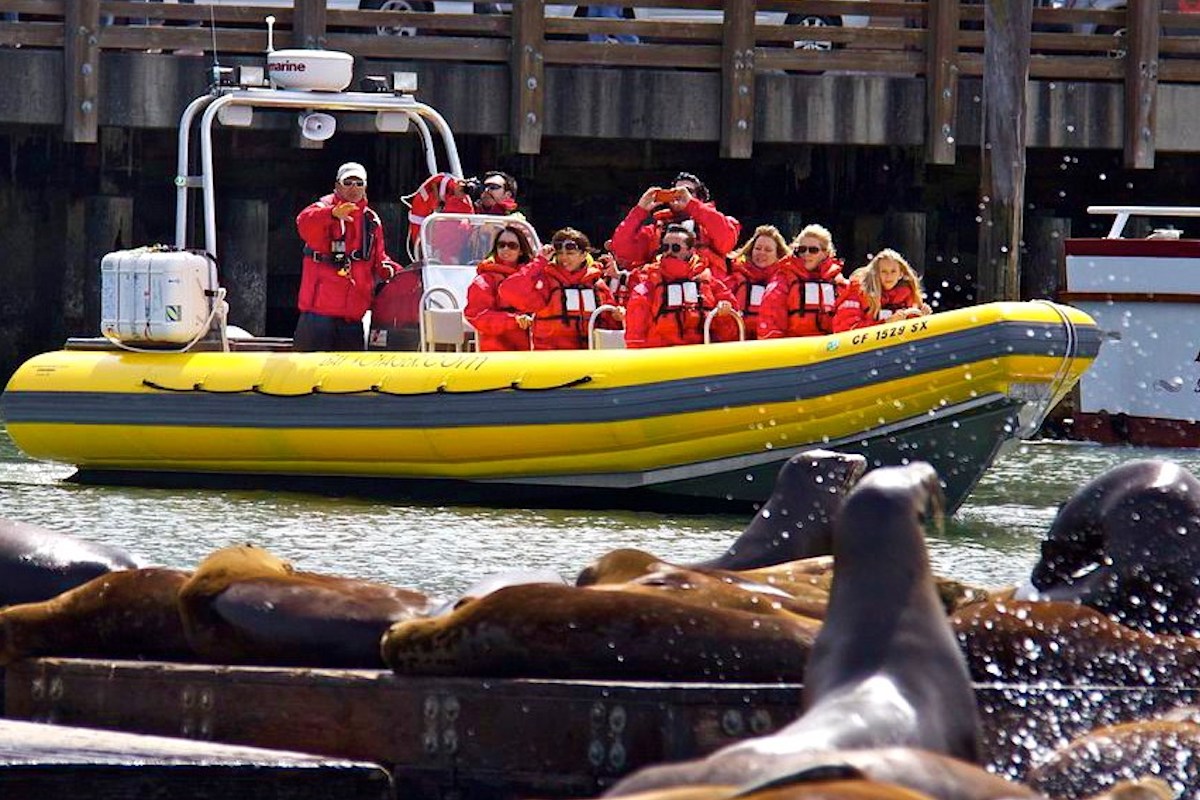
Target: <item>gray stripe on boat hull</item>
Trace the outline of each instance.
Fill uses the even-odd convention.
[[[352,395],[318,394],[282,397],[253,393],[168,392],[140,394],[112,392],[6,392],[0,400],[8,423],[47,423],[216,427],[340,429],[395,429],[600,423],[811,399],[885,381],[933,372],[1004,355],[1062,355],[1066,343],[1061,324],[1003,322],[887,347],[875,348],[800,368],[790,367],[665,381],[629,387],[551,391],[446,392],[417,395],[395,395],[366,392]],[[1098,329],[1079,329],[1076,354],[1094,358],[1101,342]]]

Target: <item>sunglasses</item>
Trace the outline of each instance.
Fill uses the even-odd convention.
[[[496,250],[506,249],[519,250],[520,247],[519,243],[510,241],[499,241],[496,245]]]
[[[506,189],[506,185],[502,183],[484,183],[483,186],[485,190],[492,191],[502,191]]]
[[[816,254],[820,253],[824,251],[824,247],[814,246],[798,246],[797,248],[798,252],[810,254]]]
[[[359,179],[349,178],[341,181],[341,185],[345,187],[360,187],[365,186],[365,181]]]
[[[689,246],[685,244],[675,243],[668,244],[664,243],[661,248],[663,252],[679,253],[680,252],[689,249]]]
[[[580,251],[584,248],[578,243],[573,241],[564,241],[554,247],[556,252],[571,252]]]

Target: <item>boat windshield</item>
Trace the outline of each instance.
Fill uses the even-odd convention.
[[[523,231],[534,252],[540,248],[540,240],[532,225],[518,217],[484,215],[480,214],[432,214],[423,222],[421,230],[421,250],[425,266],[474,266],[487,255],[498,233],[506,226],[515,226]]]

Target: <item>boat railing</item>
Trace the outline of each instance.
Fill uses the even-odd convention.
[[[597,327],[599,316],[604,313],[616,312],[620,310],[618,306],[611,304],[602,304],[591,313],[588,325],[588,337],[589,349],[620,349],[625,348],[624,327],[617,329],[602,329]]]
[[[739,332],[739,341],[744,341],[746,337],[745,324],[742,314],[736,308],[719,306],[713,309],[706,315],[704,323],[704,344],[711,344],[711,325],[713,320],[717,317],[723,315],[728,315],[733,316],[737,324]]]
[[[1200,217],[1200,207],[1176,206],[1088,206],[1087,210],[1089,214],[1104,215],[1110,214],[1116,216],[1106,238],[1113,239],[1123,238],[1123,232],[1131,216],[1168,217]]]
[[[419,327],[420,349],[425,352],[435,351],[439,345],[451,346],[457,351],[472,347],[474,330],[466,323],[456,297],[452,291],[446,287],[438,286],[426,290],[422,295],[420,301]],[[450,306],[437,305],[441,302],[448,302]]]

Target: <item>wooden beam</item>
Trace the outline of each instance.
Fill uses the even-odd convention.
[[[957,61],[959,17],[959,0],[929,0],[929,20],[926,75],[926,114],[927,120],[926,143],[926,162],[933,164],[954,164],[956,159],[956,137],[955,126],[959,69]]]
[[[297,48],[316,49],[324,49],[326,45],[326,0],[296,0],[294,5],[293,44]]]
[[[544,55],[545,35],[544,0],[516,0],[513,4],[513,28],[510,59],[512,117],[510,123],[510,130],[515,142],[517,152],[523,154],[539,154],[543,129],[544,99]]]
[[[1156,121],[1156,104],[1159,64],[1159,40],[1160,36],[1159,15],[1160,0],[1131,0],[1128,6],[1128,47],[1125,79],[1124,166],[1139,169],[1153,169],[1155,162]]]
[[[99,0],[78,0],[65,4],[63,23],[64,27],[64,140],[73,143],[96,143],[98,139],[98,99],[100,51],[99,42]]]
[[[980,202],[981,212],[978,259],[978,301],[983,302],[1020,299],[1019,245],[1021,241],[1026,163],[1026,107],[1025,90],[1029,72],[1032,4],[1027,0],[986,0],[983,96],[983,117]]]
[[[729,0],[724,5],[722,56],[721,156],[725,158],[748,158],[752,155],[754,130],[755,44],[755,22],[756,0]]]

